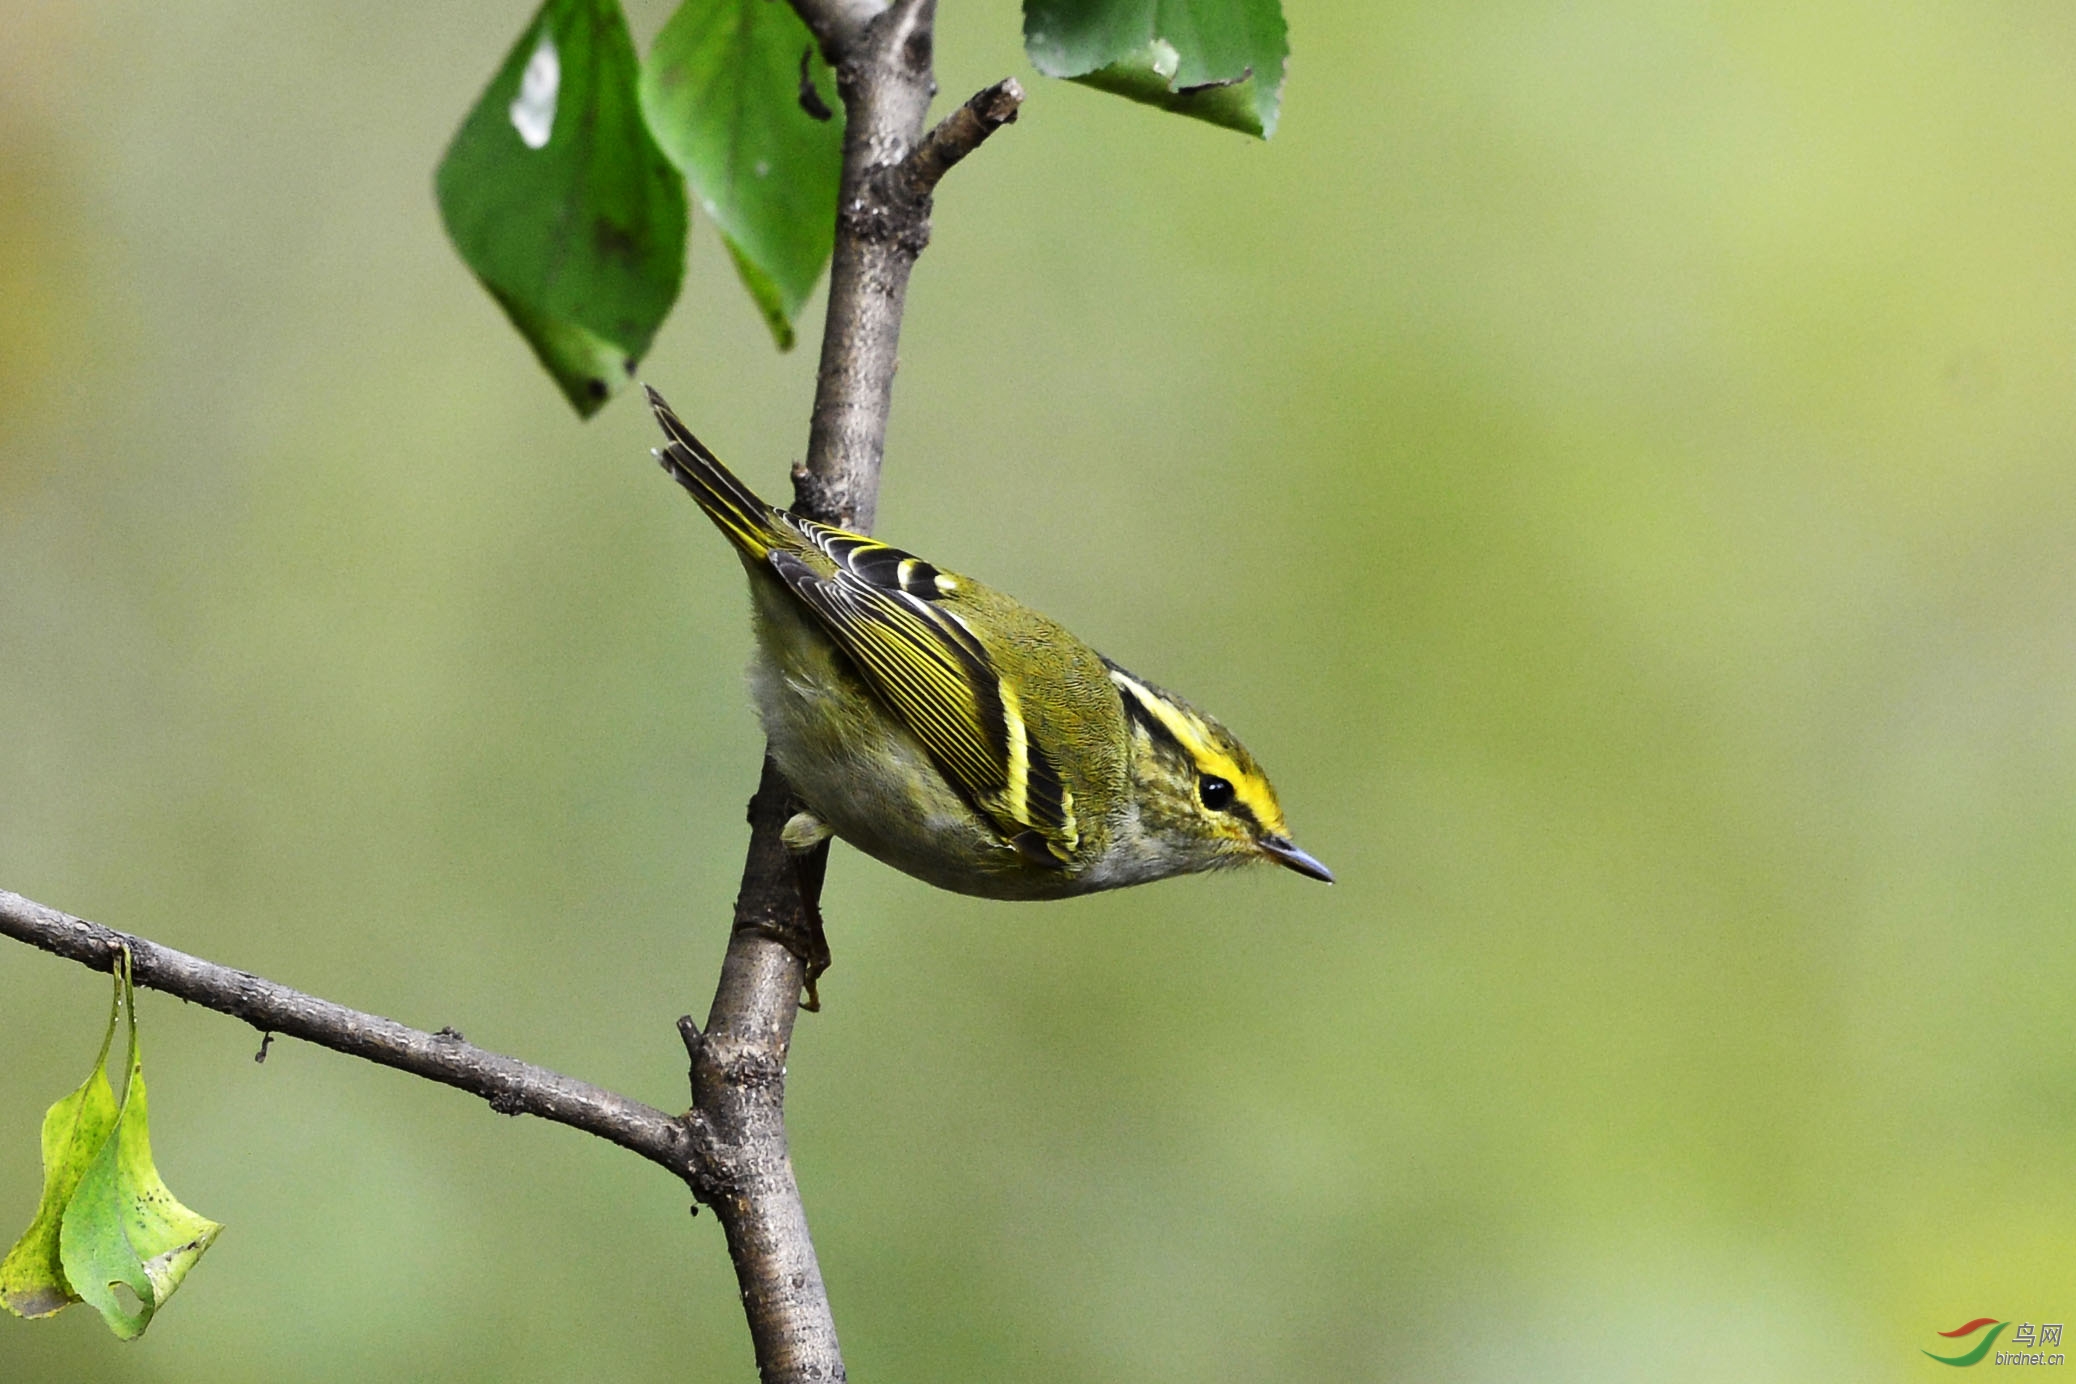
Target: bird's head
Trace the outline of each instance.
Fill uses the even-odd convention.
[[[1164,875],[1272,861],[1309,877],[1332,883],[1332,872],[1292,841],[1273,787],[1253,757],[1233,735],[1208,715],[1112,664],[1108,672],[1121,697],[1131,742],[1128,757],[1142,849],[1157,859]]]

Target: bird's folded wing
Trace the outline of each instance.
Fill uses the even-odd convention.
[[[934,569],[907,554],[854,534],[800,523],[810,541],[836,563],[836,572],[824,576],[799,555],[775,548],[767,558],[777,574],[823,624],[879,694],[913,732],[948,779],[1007,842],[1036,863],[1064,867],[1078,842],[1072,799],[1046,750],[1031,738],[1016,688],[1002,677],[983,647],[957,615],[938,604]]]

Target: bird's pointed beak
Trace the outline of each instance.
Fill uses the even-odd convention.
[[[1258,842],[1260,850],[1272,860],[1300,874],[1329,883],[1334,883],[1334,877],[1329,869],[1285,836],[1266,836]]]

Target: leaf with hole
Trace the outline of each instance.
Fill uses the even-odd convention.
[[[720,229],[740,275],[782,350],[794,344],[794,323],[832,254],[844,121],[829,72],[805,26],[789,5],[771,0],[685,0],[660,32],[641,74],[640,97],[651,129],[666,154],[683,172],[701,206]]]
[[[436,174],[436,191],[445,227],[462,258],[504,310],[581,416],[589,416],[629,380],[679,293],[684,266],[687,209],[682,181],[647,131],[637,96],[638,62],[618,0],[546,0],[456,134]]]
[[[1048,76],[1069,79],[1171,111],[1266,138],[1276,129],[1288,53],[1287,31],[1279,0],[1025,0],[1025,47],[1035,67]]]

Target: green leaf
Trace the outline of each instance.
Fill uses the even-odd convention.
[[[0,1265],[0,1303],[24,1317],[50,1316],[76,1300],[91,1303],[118,1337],[130,1340],[141,1334],[223,1227],[183,1206],[166,1187],[156,1169],[149,1146],[148,1107],[128,965],[118,977],[108,1027],[95,1068],[85,1084],[47,1112],[43,1132],[45,1185],[36,1220]],[[117,1015],[129,1011],[129,1073],[119,1107],[108,1081],[106,1063]]]
[[[832,251],[844,129],[830,74],[803,22],[783,0],[685,0],[658,36],[641,75],[640,96],[650,127],[726,240],[737,269],[783,351],[794,342],[794,324]],[[833,117],[819,120],[802,105],[803,60],[819,105]]]
[[[687,211],[682,182],[649,133],[638,108],[636,52],[617,0],[546,0],[456,134],[436,174],[437,196],[447,230],[461,256],[513,321],[581,416],[589,416],[629,380],[677,296],[683,275]]]
[[[155,1167],[149,1144],[147,1101],[133,1011],[130,1029],[130,1068],[114,1139],[107,1139],[73,1195],[62,1222],[61,1249],[64,1270],[79,1297],[97,1309],[116,1336],[130,1340],[141,1334],[223,1227],[183,1206],[167,1189]],[[129,1300],[115,1290],[128,1288]]]
[[[59,1234],[65,1210],[100,1149],[109,1142],[118,1117],[118,1106],[106,1073],[106,1059],[115,1028],[120,992],[119,987],[95,1068],[81,1086],[49,1108],[42,1124],[41,1142],[44,1183],[36,1217],[0,1264],[0,1304],[21,1317],[47,1317],[80,1299],[63,1272]]]
[[[1288,53],[1287,31],[1278,0],[1025,0],[1025,46],[1037,70],[1267,139],[1276,127]]]

